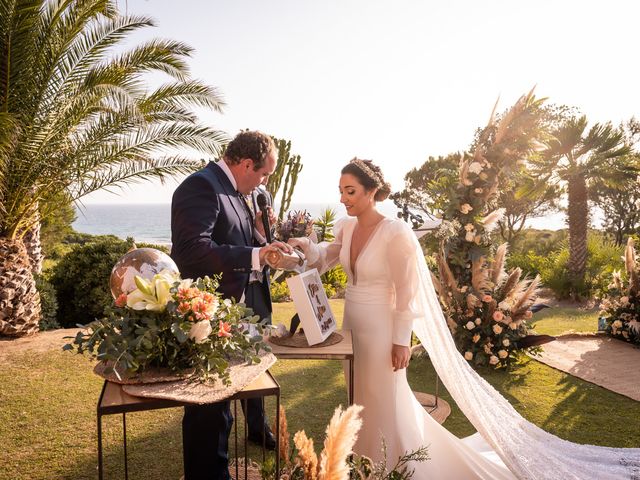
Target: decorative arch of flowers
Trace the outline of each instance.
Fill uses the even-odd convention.
[[[640,344],[640,265],[637,260],[634,239],[629,237],[624,254],[625,272],[617,271],[613,272],[612,280],[601,303],[600,318],[604,321],[606,333],[612,336],[634,344]]]
[[[436,234],[440,241],[440,249],[437,255],[438,275],[434,282],[450,328],[460,351],[468,361],[476,365],[504,366],[508,364],[528,333],[526,320],[532,317],[531,307],[535,301],[540,280],[522,278],[522,272],[518,267],[507,273],[505,269],[507,244],[496,245],[492,232],[503,217],[505,210],[496,204],[501,182],[511,173],[523,168],[527,159],[536,154],[540,146],[542,102],[530,92],[522,96],[500,119],[496,119],[495,108],[486,127],[481,131],[470,153],[460,153],[459,180],[450,192],[448,205],[443,214],[443,220]]]

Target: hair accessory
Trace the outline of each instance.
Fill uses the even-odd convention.
[[[355,158],[348,163],[353,164],[357,167],[368,177],[374,182],[377,188],[381,188],[384,183],[378,174],[371,169],[365,162],[359,159]]]

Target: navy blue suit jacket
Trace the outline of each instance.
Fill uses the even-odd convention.
[[[191,175],[183,181],[173,194],[171,212],[172,247],[171,256],[176,263],[183,278],[196,278],[222,273],[220,290],[225,298],[233,298],[238,302],[248,284],[251,271],[251,250],[258,245],[253,236],[253,219],[243,197],[237,193],[224,171],[211,161],[206,167]],[[271,311],[268,279],[268,272],[265,268],[263,287],[267,304]]]

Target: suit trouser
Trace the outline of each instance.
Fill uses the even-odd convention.
[[[228,469],[229,460],[228,455],[228,438],[234,421],[230,408],[230,402],[224,401],[213,404],[186,406],[182,423],[183,439],[183,451],[185,480],[230,480]],[[258,283],[250,283],[245,292],[245,303],[265,322],[271,325],[271,316],[262,285]],[[261,398],[248,399],[245,413],[247,420],[249,435],[260,437],[267,424]]]

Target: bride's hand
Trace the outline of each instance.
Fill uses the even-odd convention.
[[[309,238],[305,237],[293,237],[288,240],[287,243],[293,247],[297,247],[301,250],[306,252],[309,246],[310,242]]]
[[[410,348],[407,346],[393,344],[391,353],[393,369],[396,371],[402,369],[407,368],[409,364],[411,355]]]

